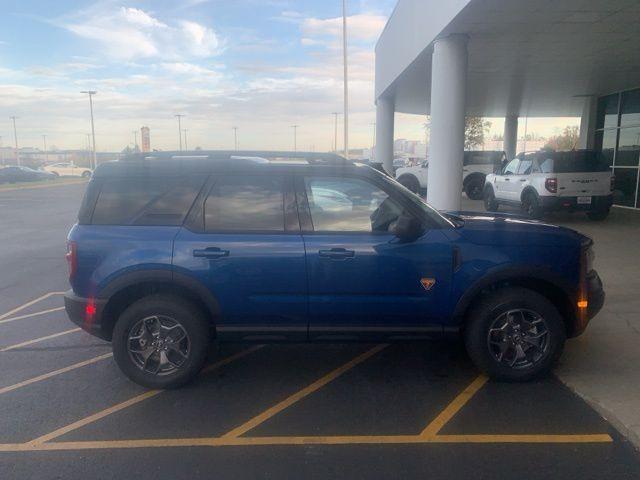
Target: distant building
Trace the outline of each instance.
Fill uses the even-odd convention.
[[[142,152],[149,152],[151,151],[150,142],[150,131],[149,127],[145,126],[141,127],[141,148]]]

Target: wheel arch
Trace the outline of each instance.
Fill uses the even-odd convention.
[[[461,296],[456,305],[453,316],[455,323],[461,331],[463,331],[475,304],[488,292],[507,287],[520,287],[529,289],[538,293],[548,299],[558,310],[565,324],[567,337],[571,337],[576,330],[577,316],[573,301],[574,293],[569,285],[550,272],[542,270],[532,272],[530,268],[518,267],[492,273],[478,280]]]
[[[526,197],[526,196],[531,194],[535,196],[536,199],[539,199],[539,194],[535,188],[530,185],[527,185],[523,190],[520,197],[520,202],[523,202]]]
[[[102,311],[101,320],[102,328],[110,338],[116,322],[122,312],[135,301],[150,295],[161,293],[181,297],[191,302],[204,312],[210,320],[213,335],[215,332],[215,323],[220,314],[220,309],[218,301],[208,289],[199,281],[181,273],[162,271],[147,271],[143,272],[134,272],[117,279],[101,292],[99,298],[105,298],[106,302]]]

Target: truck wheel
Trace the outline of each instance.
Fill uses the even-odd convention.
[[[608,215],[610,211],[609,207],[605,209],[598,209],[591,211],[587,212],[587,216],[590,220],[595,221],[601,221],[607,218]]]
[[[558,360],[562,352],[566,336],[563,320],[555,306],[545,297],[531,290],[517,287],[509,287],[492,292],[473,307],[468,314],[465,332],[465,344],[470,357],[478,368],[492,378],[507,381],[526,381],[547,373]]]
[[[468,198],[475,200],[483,200],[483,184],[476,180],[470,180],[465,186],[464,190]]]
[[[193,379],[198,373],[204,364],[209,346],[210,335],[207,321],[201,310],[178,296],[152,295],[138,300],[127,308],[118,319],[114,329],[112,343],[114,358],[120,369],[134,382],[146,387],[156,389],[169,389],[178,387]]]
[[[84,171],[81,176],[83,177],[81,178],[90,178],[92,174],[90,171]]]
[[[532,219],[540,219],[543,215],[543,211],[539,201],[535,194],[531,193],[527,193],[524,197],[522,201],[522,210]]]
[[[487,187],[484,192],[484,200],[485,210],[491,212],[496,212],[500,206],[496,200],[495,195],[491,187]]]
[[[415,176],[411,175],[402,175],[398,180],[399,183],[412,192],[418,195],[420,190],[420,185],[418,181]]]

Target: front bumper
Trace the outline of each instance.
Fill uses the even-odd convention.
[[[595,317],[602,308],[604,304],[606,295],[604,291],[602,282],[597,272],[593,270],[587,275],[584,287],[584,291],[581,295],[582,298],[587,300],[588,304],[587,308],[578,308],[575,325],[571,337],[577,336],[583,333],[591,319]]]
[[[578,196],[569,196],[565,197],[553,196],[540,196],[540,200],[543,210],[548,211],[568,210],[569,211],[596,211],[607,210],[612,206],[613,200],[612,195],[607,195],[603,196],[591,196],[592,200],[590,204],[578,204]]]
[[[87,332],[95,336],[105,340],[111,340],[111,333],[110,329],[106,329],[101,321],[106,300],[80,297],[74,294],[73,290],[69,290],[64,294],[65,309],[70,320]]]

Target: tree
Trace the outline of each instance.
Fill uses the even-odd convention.
[[[563,151],[574,150],[577,145],[579,137],[579,130],[577,126],[566,126],[564,129],[562,134],[549,138],[544,148],[557,151]]]
[[[482,117],[472,117],[465,117],[465,129],[464,150],[470,150],[484,144],[485,138],[488,133],[491,126],[491,122],[483,119]],[[429,139],[431,122],[429,115],[424,126],[427,131],[427,144]]]

